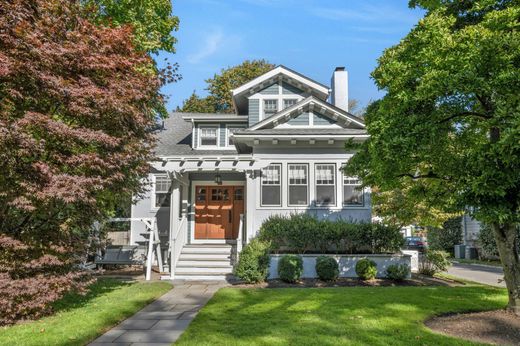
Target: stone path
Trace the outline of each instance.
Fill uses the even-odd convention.
[[[113,345],[147,345],[151,346],[170,345],[177,340],[199,311],[211,298],[218,289],[228,285],[225,281],[192,281],[186,282],[174,281],[174,288],[135,314],[93,341],[89,346]]]
[[[501,287],[505,287],[505,283],[503,280],[503,271],[501,267],[496,267],[487,265],[471,264],[453,263],[453,266],[448,269],[447,273],[464,279],[473,281],[489,285]]]

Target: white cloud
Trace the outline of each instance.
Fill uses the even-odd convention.
[[[221,29],[218,29],[208,35],[205,40],[203,44],[199,49],[199,50],[191,54],[187,57],[188,63],[195,64],[199,63],[210,56],[218,52],[219,48],[221,48],[223,44],[224,40],[224,35]]]

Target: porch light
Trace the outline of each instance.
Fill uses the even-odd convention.
[[[215,178],[214,179],[215,183],[219,185],[222,184],[222,179],[220,174],[215,174]]]

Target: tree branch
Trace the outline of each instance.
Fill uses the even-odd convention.
[[[458,117],[469,116],[473,116],[478,117],[484,119],[491,119],[492,117],[488,115],[476,112],[468,111],[466,112],[457,113],[448,117],[444,119],[439,121],[438,123],[443,123],[451,120]]]

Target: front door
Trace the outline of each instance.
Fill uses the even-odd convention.
[[[244,186],[196,186],[195,191],[195,239],[236,239],[238,235],[240,216],[244,211]]]

